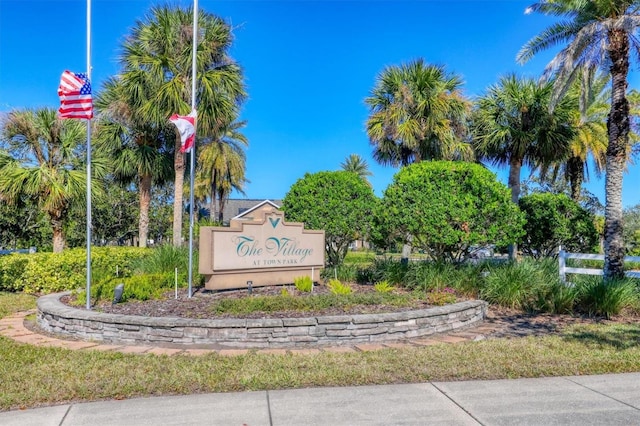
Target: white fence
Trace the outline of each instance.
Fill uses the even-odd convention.
[[[0,255],[6,255],[15,253],[22,254],[29,254],[36,253],[36,247],[31,247],[28,249],[0,249]]]
[[[561,280],[565,282],[567,273],[593,275],[603,275],[603,269],[578,268],[574,267],[566,267],[566,259],[572,259],[595,260],[604,261],[604,255],[596,254],[568,253],[561,249],[560,248],[558,257],[559,267],[559,272]],[[633,271],[626,271],[625,274],[627,277],[640,278],[640,271],[635,270]],[[624,261],[627,262],[640,262],[640,256],[625,256]]]

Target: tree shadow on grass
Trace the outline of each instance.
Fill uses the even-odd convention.
[[[636,347],[640,347],[640,324],[619,324],[617,325],[592,325],[586,326],[582,325],[573,327],[563,332],[562,338],[568,341],[576,342],[590,345],[607,346],[622,350]]]

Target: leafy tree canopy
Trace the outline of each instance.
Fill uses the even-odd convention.
[[[526,233],[520,247],[523,253],[537,258],[553,256],[561,244],[566,251],[575,252],[591,252],[596,251],[599,237],[594,224],[593,216],[584,208],[564,194],[540,193],[536,193],[523,197],[519,201],[520,207],[526,217],[527,221],[525,228]]]
[[[326,253],[329,266],[339,265],[343,260],[350,243],[369,231],[372,213],[377,201],[372,189],[355,173],[344,171],[326,171],[312,174],[307,173],[304,177],[294,183],[284,198],[282,208],[286,215],[288,221],[304,222],[306,229],[323,229],[325,233]]]
[[[382,244],[393,242],[411,243],[415,249],[426,251],[432,259],[445,262],[462,261],[469,257],[476,247],[489,244],[504,245],[514,242],[522,235],[524,220],[516,205],[511,203],[509,189],[497,180],[495,175],[480,165],[462,162],[437,161],[417,163],[404,167],[396,174],[392,183],[386,190],[375,219],[375,243]]]

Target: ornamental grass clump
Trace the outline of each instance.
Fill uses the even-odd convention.
[[[531,259],[524,259],[516,263],[511,262],[489,268],[485,281],[485,285],[481,288],[480,295],[486,301],[510,308],[533,312],[567,313],[572,311],[576,295],[575,291],[568,288],[560,281],[556,262],[552,259],[535,260]]]
[[[302,277],[298,277],[294,278],[294,284],[297,290],[301,292],[311,292],[313,289],[313,282],[310,276],[303,276]]]
[[[331,293],[337,295],[347,295],[352,293],[352,289],[351,288],[348,284],[344,284],[340,281],[335,279],[330,279],[327,285]]]
[[[383,280],[373,285],[377,293],[388,293],[392,292],[395,288],[395,287],[385,280]]]
[[[156,274],[161,273],[173,273],[177,267],[179,273],[185,274],[188,270],[188,258],[189,252],[187,247],[176,247],[167,244],[154,248],[149,251],[148,255],[135,262],[133,266],[134,270],[138,273]],[[193,263],[198,265],[197,257]]]
[[[445,287],[445,288],[434,290],[428,293],[427,294],[427,300],[430,305],[438,306],[442,306],[455,303],[457,299],[456,300],[455,290],[449,287]]]
[[[330,268],[326,268],[322,270],[321,274],[321,278],[326,279],[337,279],[341,281],[348,282],[360,282],[359,275],[362,268],[357,265],[353,264],[349,264],[343,263],[343,264]]]
[[[619,314],[624,308],[631,308],[637,305],[639,301],[638,289],[634,280],[628,278],[616,280],[605,280],[600,276],[579,277],[575,284],[577,295],[576,304],[579,310],[591,315],[603,316],[607,318]]]
[[[514,309],[525,309],[532,304],[536,287],[539,283],[537,277],[538,273],[538,269],[533,262],[526,261],[522,261],[517,263],[512,262],[492,269],[486,279],[486,284],[481,290],[481,297],[488,302]]]
[[[409,268],[409,264],[405,262],[401,262],[390,257],[383,257],[375,260],[371,266],[372,272],[369,276],[370,276],[373,282],[385,280],[394,285],[399,285],[404,283],[407,272]]]

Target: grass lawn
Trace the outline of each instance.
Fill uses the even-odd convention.
[[[452,380],[489,379],[611,373],[640,371],[640,325],[611,325],[607,326],[578,326],[568,329],[560,336],[480,341],[457,344],[351,353],[324,352],[308,355],[279,355],[251,352],[245,355],[229,357],[212,354],[198,357],[141,355],[34,347],[0,337],[0,410],[6,410],[79,401],[207,392],[222,392],[326,386],[342,386]],[[20,294],[0,293],[0,316],[35,307],[35,298]]]

